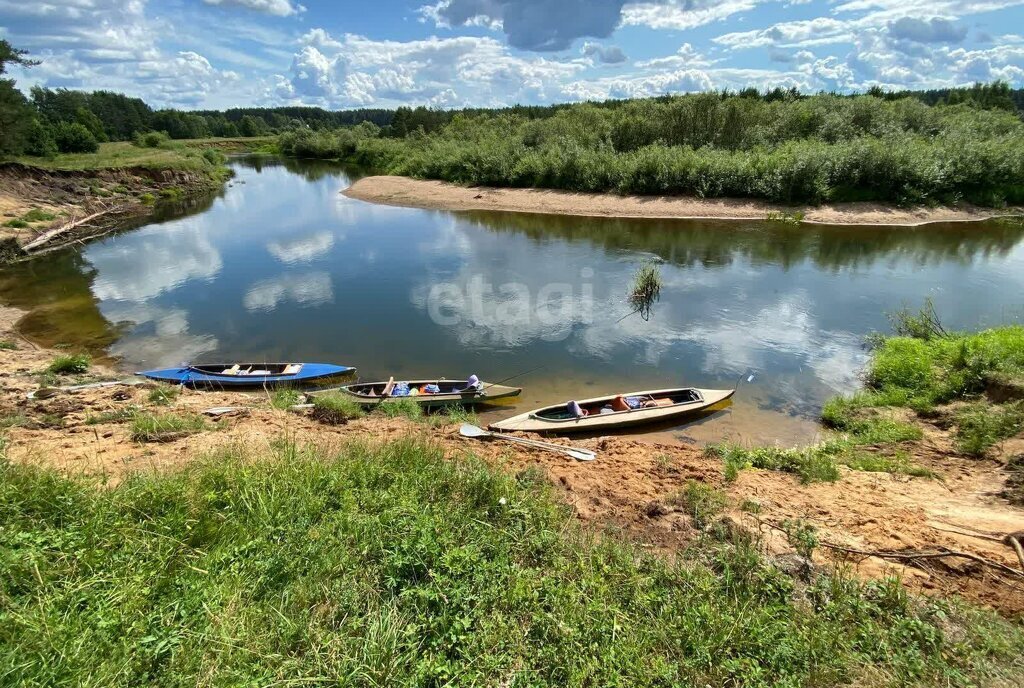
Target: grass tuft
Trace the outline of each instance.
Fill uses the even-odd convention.
[[[132,416],[131,437],[135,442],[168,442],[209,429],[209,424],[203,416],[195,414],[161,414],[137,413]]]
[[[301,402],[302,394],[297,390],[290,388],[282,388],[272,392],[270,396],[270,403],[273,408],[281,410],[287,410]]]
[[[0,340],[0,350],[4,350],[8,351],[13,350],[17,350],[18,346],[14,342],[7,340]]]
[[[174,402],[181,394],[181,386],[176,386],[160,384],[148,393],[148,402],[158,405],[168,405]]]
[[[399,398],[389,399],[378,404],[373,411],[389,418],[396,418],[401,417],[413,420],[418,420],[424,415],[422,407],[412,399],[403,397]]]
[[[1024,431],[1024,400],[999,405],[993,405],[983,402],[977,402],[959,411],[955,416],[956,428],[954,435],[956,450],[972,456],[984,456],[992,446]]]
[[[802,483],[831,482],[839,479],[839,472],[835,457],[845,451],[848,445],[841,441],[828,441],[823,443],[806,447],[785,449],[777,447],[744,448],[734,444],[725,443],[708,446],[707,450],[710,454],[723,460],[727,479],[734,480],[741,469],[752,468],[781,471],[797,475]]]
[[[343,393],[333,392],[316,395],[313,400],[313,417],[322,422],[329,424],[343,424],[350,420],[360,418],[365,414],[361,406],[347,395]]]
[[[719,490],[705,483],[694,480],[688,480],[684,488],[679,492],[666,500],[668,504],[677,505],[683,508],[693,520],[695,527],[701,530],[707,529],[715,518],[724,510],[727,502],[726,495]]]
[[[46,368],[46,372],[57,375],[78,374],[83,374],[88,371],[91,363],[90,357],[84,354],[75,354],[71,355],[62,355],[55,358]]]

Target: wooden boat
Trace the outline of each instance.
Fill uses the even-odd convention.
[[[416,389],[418,393],[400,396],[396,396],[392,394],[397,384],[393,379],[386,381],[361,383],[343,386],[337,389],[351,396],[363,406],[375,406],[388,400],[409,399],[424,407],[439,407],[449,405],[480,405],[518,396],[522,392],[521,388],[488,383],[480,380],[474,385],[467,386],[467,380],[413,380],[406,383],[410,391]],[[432,393],[419,392],[428,385],[436,385],[439,391]]]
[[[612,431],[638,425],[662,422],[677,419],[703,411],[730,398],[736,389],[718,390],[687,388],[671,388],[633,392],[620,395],[610,395],[578,401],[579,406],[588,414],[578,418],[570,412],[566,403],[546,407],[515,416],[490,424],[489,429],[496,431],[519,431],[557,433],[600,431]],[[620,411],[613,411],[609,408],[617,396],[638,399],[647,405]]]
[[[352,367],[320,363],[222,363],[218,364],[206,364],[138,372],[137,375],[161,382],[205,388],[269,388],[285,386],[302,386],[316,383],[326,379],[353,373],[356,369]]]

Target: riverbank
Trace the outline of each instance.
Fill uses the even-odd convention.
[[[971,222],[1024,213],[1022,208],[996,209],[965,206],[959,208],[939,207],[920,207],[906,208],[863,202],[793,207],[742,199],[707,199],[667,196],[634,196],[605,193],[580,193],[551,190],[461,186],[445,182],[387,175],[363,177],[342,192],[349,198],[389,205],[455,211],[493,210],[492,211],[622,218],[737,220],[774,220],[829,225],[877,225],[910,227],[936,223]]]
[[[1013,551],[995,536],[978,537],[977,532],[1001,535],[1024,530],[1024,509],[1009,504],[1006,497],[1017,474],[1010,466],[1024,439],[1008,439],[978,458],[959,451],[955,426],[936,415],[930,420],[902,414],[899,418],[922,429],[916,438],[858,446],[848,461],[827,458],[835,475],[820,475],[820,461],[804,471],[797,461],[753,461],[694,446],[667,445],[626,436],[580,439],[573,442],[598,452],[598,461],[584,464],[524,447],[471,442],[458,436],[459,417],[419,419],[372,414],[341,425],[326,425],[309,416],[276,408],[267,394],[209,393],[162,388],[151,384],[74,391],[32,401],[25,396],[42,382],[50,386],[117,378],[117,371],[94,366],[82,375],[46,373],[56,359],[70,352],[35,348],[16,332],[20,311],[0,308],[0,420],[10,460],[113,485],[136,473],[175,472],[214,452],[244,446],[257,453],[270,453],[285,438],[300,445],[336,447],[353,440],[378,445],[410,438],[430,443],[452,459],[470,453],[507,472],[537,471],[582,524],[599,531],[612,530],[652,551],[673,559],[718,532],[748,532],[767,555],[792,564],[793,545],[782,529],[796,520],[811,524],[822,542],[868,552],[953,550],[1018,569]],[[909,561],[846,553],[819,547],[812,554],[815,566],[827,571],[840,561],[865,580],[895,573],[912,592],[943,596],[957,595],[1015,617],[1024,614],[1024,594],[1019,577],[964,559]],[[695,483],[710,501],[695,512],[691,501]],[[154,438],[139,431],[165,421],[171,430]],[[207,408],[228,406],[237,410],[215,418],[202,415]]]
[[[23,157],[0,163],[0,263],[20,259],[29,255],[118,229],[126,223],[152,214],[160,203],[177,202],[219,190],[230,174],[221,151],[239,152],[272,143],[268,138],[256,139],[215,139],[167,143],[165,147],[147,148],[124,142],[102,144],[96,153],[58,155],[51,159]]]

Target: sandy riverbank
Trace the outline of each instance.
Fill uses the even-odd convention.
[[[324,425],[307,415],[272,408],[267,395],[184,390],[168,402],[154,401],[152,384],[61,392],[45,399],[27,399],[27,393],[38,388],[41,371],[61,352],[39,348],[19,335],[16,325],[23,312],[0,306],[0,432],[7,440],[6,454],[11,461],[37,465],[114,484],[133,472],[173,470],[226,445],[265,450],[286,437],[295,442],[337,446],[352,440],[375,443],[412,435],[428,438],[454,458],[470,452],[512,471],[540,469],[581,521],[601,530],[609,528],[669,556],[693,543],[701,533],[677,497],[691,479],[720,489],[728,504],[722,518],[761,539],[768,554],[790,554],[791,548],[776,528],[787,519],[807,519],[817,527],[822,540],[866,550],[933,550],[938,547],[972,553],[1013,567],[1019,567],[1009,547],[969,532],[1006,533],[1024,530],[1024,511],[999,497],[1008,477],[1001,460],[957,456],[947,431],[927,424],[924,440],[905,445],[910,460],[942,477],[934,479],[842,469],[838,482],[802,485],[792,474],[756,469],[742,470],[735,482],[725,482],[722,462],[695,445],[666,445],[622,436],[576,439],[572,443],[598,451],[598,460],[584,463],[518,445],[474,442],[460,437],[456,423],[436,426],[373,414],[343,425]],[[960,559],[930,561],[918,567],[899,566],[872,556],[847,560],[859,576],[876,577],[888,573],[898,573],[910,589],[929,594],[956,594],[1012,615],[1024,615],[1024,591],[1020,580]],[[192,415],[217,406],[240,407],[203,431],[158,442],[136,442],[131,437],[132,413]],[[63,376],[56,384],[118,378],[118,371],[94,366],[82,380]],[[1007,441],[1002,453],[1024,450],[1024,438]],[[815,556],[818,564],[831,565],[830,557],[821,549]]]
[[[915,226],[924,224],[977,221],[1008,215],[1024,213],[1024,209],[990,209],[967,206],[958,208],[938,207],[899,208],[875,203],[847,203],[818,206],[781,206],[754,200],[730,199],[703,199],[684,197],[624,196],[610,194],[594,194],[535,189],[514,189],[483,187],[464,187],[444,182],[395,176],[372,176],[360,179],[342,193],[351,198],[389,205],[458,211],[483,210],[604,217],[671,219],[764,220],[771,213],[803,213],[803,221],[813,224]]]

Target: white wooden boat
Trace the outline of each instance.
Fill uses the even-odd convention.
[[[570,412],[568,404],[557,404],[514,416],[488,425],[490,430],[497,431],[520,431],[544,433],[601,432],[678,419],[704,411],[732,397],[736,389],[720,390],[689,388],[671,388],[631,392],[619,395],[608,395],[579,401],[578,405],[587,414],[579,417]],[[641,406],[625,410],[611,410],[616,398],[641,401]]]
[[[408,399],[424,407],[438,407],[450,405],[481,405],[515,397],[521,393],[521,388],[488,383],[474,380],[471,385],[465,380],[414,380],[404,383],[411,393],[415,389],[415,394],[406,393],[402,396],[395,396],[396,383],[393,378],[387,381],[360,383],[339,387],[339,391],[347,394],[363,406],[371,407],[390,400]],[[437,389],[433,393],[422,391],[428,388]]]

